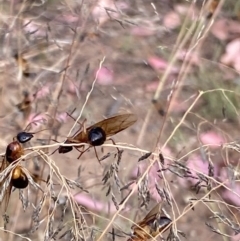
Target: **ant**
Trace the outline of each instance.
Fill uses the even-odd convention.
[[[96,123],[96,124],[92,125],[85,129],[84,127],[82,131],[81,128],[77,131],[73,137],[69,137],[64,143],[65,144],[72,144],[79,143],[79,145],[78,146],[74,146],[77,150],[81,152],[80,156],[77,158],[79,159],[83,153],[87,151],[89,148],[94,147],[95,152],[98,159],[99,160],[98,156],[97,155],[95,147],[104,144],[108,137],[114,144],[115,144],[113,140],[110,137],[120,132],[134,124],[137,120],[137,119],[136,115],[132,114],[119,114]],[[61,153],[67,153],[73,150],[73,146],[63,146],[63,145],[58,148],[58,152]],[[89,147],[84,150],[80,151],[79,149],[84,147],[85,146],[81,143],[86,143],[90,145]]]

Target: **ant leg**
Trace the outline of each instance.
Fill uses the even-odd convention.
[[[120,162],[123,150],[122,151],[117,147],[115,148],[117,149],[118,161],[117,160],[118,164]],[[116,145],[115,141],[111,138],[108,140],[111,140],[114,146],[115,145]]]
[[[58,148],[55,150],[50,154],[48,155],[50,156],[54,154],[54,152],[55,154],[58,149],[59,151],[59,148]]]
[[[87,120],[86,117],[82,122],[82,123],[77,122],[80,126],[79,130],[77,131],[76,132],[73,136],[76,136],[79,132],[80,134],[80,130],[83,129],[83,132],[86,133],[86,129],[85,124]],[[76,121],[73,117],[70,118],[72,118]]]
[[[77,122],[80,126],[80,130],[83,126],[83,124],[88,120],[85,118],[82,123],[78,122]],[[66,114],[76,122],[76,119],[70,114],[66,112]],[[73,110],[72,114],[74,112]]]
[[[77,158],[77,159],[81,159],[80,158],[84,153],[85,152],[80,152],[79,150],[80,154]]]
[[[34,182],[38,183],[38,181],[41,181],[46,183],[47,184],[48,184],[48,180],[45,180],[39,177],[40,176],[36,173],[30,173],[30,175],[32,178]]]
[[[100,165],[101,165],[101,162],[99,158],[97,153],[96,148],[97,147],[93,146],[94,148],[95,154]]]
[[[115,145],[116,145],[115,141],[111,138],[108,139],[111,140],[114,146]],[[118,154],[120,151],[121,150],[117,147],[114,147],[118,150]]]
[[[76,106],[71,112],[70,114],[67,112],[66,111],[67,115],[71,115],[72,117],[72,115],[76,110]]]
[[[41,181],[45,183],[47,184],[45,185],[49,185],[50,177],[50,175],[48,175],[46,180],[43,179],[38,176],[38,174],[30,173],[30,175],[35,183],[39,184],[39,181]],[[58,184],[54,184],[53,182],[53,185],[60,185]]]
[[[59,151],[59,147],[50,154],[48,155],[50,156],[54,154],[58,149]],[[50,139],[53,141],[57,143],[61,143],[57,141],[58,140]]]
[[[84,146],[82,145],[83,146],[75,147],[77,151],[81,152],[80,153],[80,154],[77,159],[81,159],[80,158],[86,151],[90,149],[90,146],[84,150]],[[81,148],[83,148],[83,150],[79,150]]]

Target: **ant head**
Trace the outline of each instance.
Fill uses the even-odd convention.
[[[19,142],[21,143],[25,143],[29,141],[33,138],[33,134],[28,132],[26,132],[22,131],[24,132],[19,132],[16,137]]]

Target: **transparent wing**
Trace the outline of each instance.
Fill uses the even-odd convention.
[[[86,129],[88,131],[95,127],[101,127],[104,131],[105,132],[107,137],[109,137],[125,129],[134,124],[137,120],[137,116],[133,114],[120,114],[106,119],[99,122],[91,126]],[[85,136],[83,132],[84,131],[81,131],[72,138],[76,140],[82,142]]]
[[[133,114],[121,114],[123,115],[119,115],[108,118],[93,125],[87,128],[87,130],[89,130],[95,127],[101,127],[105,132],[107,137],[111,136],[125,129],[134,124],[137,120],[137,116]]]
[[[162,203],[158,203],[157,205],[153,207],[145,217],[145,218],[137,224],[140,226],[144,226],[148,223],[152,221],[152,222],[156,219],[156,215],[159,214],[160,216],[162,205]]]
[[[8,167],[8,163],[4,157],[2,161],[1,167],[0,170],[0,175],[1,179],[0,186],[0,205],[3,206],[4,210],[5,213],[7,208],[9,201],[10,197],[12,188],[11,181],[11,171],[9,172],[5,172],[4,174],[4,170]]]

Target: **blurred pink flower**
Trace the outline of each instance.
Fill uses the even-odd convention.
[[[101,69],[97,71],[98,76],[97,77],[97,83],[101,85],[107,85],[112,84],[113,80],[113,71],[106,67],[102,67]]]
[[[112,214],[116,212],[117,211],[115,206],[112,202],[111,200],[111,203],[104,203],[93,198],[89,195],[82,193],[78,193],[80,194],[76,194],[74,197],[77,203],[83,206],[92,211],[102,213],[108,213]],[[130,210],[128,207],[123,209],[126,211]]]
[[[191,177],[186,177],[182,178],[178,177],[179,183],[184,187],[188,188],[197,184],[200,180],[198,176],[198,174],[202,174],[208,176],[209,174],[209,165],[208,161],[204,160],[201,156],[194,154],[190,156],[186,163],[186,167],[190,169],[188,170],[191,172],[190,176],[193,176]],[[219,167],[214,161],[213,166],[213,178],[217,178],[219,171]],[[205,181],[201,183],[204,185],[206,185]]]
[[[174,29],[178,27],[182,24],[182,16],[186,17],[187,15],[190,20],[196,20],[198,15],[198,11],[196,7],[193,4],[189,6],[188,4],[175,4],[174,6],[174,10],[169,12],[164,16],[163,23],[166,28],[170,29]]]
[[[86,91],[87,90],[87,86],[86,82],[82,82],[81,84],[79,83],[77,83],[71,80],[69,80],[68,83],[68,90],[67,88],[68,93],[72,94],[77,95],[78,99],[79,98],[81,97],[81,93],[82,91]]]
[[[92,12],[93,19],[100,25],[104,24],[106,21],[110,19],[109,15],[114,18],[118,18],[119,16],[119,10],[124,10],[128,8],[128,4],[124,2],[119,1],[116,3],[115,1],[111,0],[98,0],[97,3],[93,9]],[[108,14],[107,12],[108,9]]]
[[[208,174],[208,166],[209,166],[207,161],[204,161],[200,156],[196,155],[191,155],[193,156],[190,156],[187,162],[187,165],[186,165],[190,170],[193,176],[197,177],[197,173],[200,172],[204,174]]]
[[[59,113],[56,115],[56,119],[61,123],[66,123],[69,117],[66,112],[61,112],[63,113]]]
[[[201,173],[207,175],[208,175],[208,169],[209,165],[207,161],[203,160],[200,156],[194,154],[192,155],[191,155],[186,163],[186,167],[189,168],[190,171],[193,178],[189,177],[185,178],[186,177],[182,178],[178,177],[179,181],[180,184],[185,187],[189,187],[189,183],[191,187],[192,186],[196,184],[199,181],[197,173]]]
[[[229,188],[232,190],[224,189],[224,191],[222,191],[221,196],[223,199],[229,203],[237,206],[240,207],[240,186],[239,184],[234,182],[234,183],[231,184],[233,185],[229,185]]]
[[[156,184],[156,182],[161,189],[161,184],[162,180],[159,175],[162,175],[158,172],[160,168],[158,162],[155,162],[153,166],[150,169],[148,173],[148,186],[150,193],[151,197],[157,201],[160,201],[161,199],[161,198],[157,191],[155,186]],[[140,174],[140,177],[146,170],[148,165],[148,161],[146,160],[144,160],[138,163],[140,164],[132,170],[130,177],[132,179],[136,179],[138,178],[138,174]],[[170,161],[166,156],[172,156],[172,154],[171,150],[167,147],[165,147],[163,151],[164,163],[165,167]]]
[[[35,36],[40,37],[41,35],[41,37],[46,35],[46,30],[44,25],[37,23],[32,20],[28,19],[25,19],[24,22],[24,26],[23,30],[28,33],[31,33]]]
[[[221,62],[229,66],[233,66],[237,71],[240,71],[240,38],[236,39],[227,44],[226,51],[226,52],[221,58]],[[240,25],[239,26],[240,28]]]
[[[195,4],[188,5],[190,4],[179,3],[181,4],[175,4],[174,9],[179,15],[184,16],[184,19],[187,15],[189,19],[194,20],[198,20],[199,16],[199,11]]]
[[[68,23],[68,24],[77,22],[79,20],[79,16],[76,14],[77,15],[69,14],[62,14],[58,16],[56,16],[54,20],[58,21],[59,22],[64,24]]]
[[[31,128],[31,131],[33,131],[37,129],[43,125],[49,118],[48,116],[44,114],[41,114],[31,113],[27,121],[27,126],[28,124]]]
[[[237,21],[221,18],[214,23],[211,29],[212,34],[217,38],[224,41],[231,39],[233,39],[235,35],[237,37],[240,33],[240,25],[239,21]]]
[[[156,56],[152,56],[147,59],[149,65],[153,68],[157,70],[162,69],[160,70],[165,70],[167,67],[168,63],[163,59]]]
[[[238,234],[236,235],[232,237],[231,236],[231,241],[239,241],[240,239],[240,234]]]
[[[148,92],[152,92],[156,91],[159,84],[159,80],[156,80],[152,81],[148,84],[146,86],[146,91]]]
[[[211,29],[212,34],[217,38],[221,40],[227,40],[229,34],[227,30],[228,21],[225,19],[221,19],[214,22],[214,23]]]
[[[148,188],[150,192],[151,197],[157,201],[161,201],[161,198],[158,193],[155,187],[155,184],[158,183],[160,187],[161,186],[160,182],[161,182],[158,171],[159,170],[159,166],[157,162],[155,162],[153,166],[150,169],[148,173]],[[136,179],[137,179],[139,173],[140,175],[140,176],[146,171],[148,163],[143,161],[139,163],[138,167],[133,169],[131,178]],[[135,185],[134,183],[133,185]],[[130,187],[131,189],[131,186]]]
[[[171,113],[180,113],[187,110],[189,108],[189,104],[187,102],[183,102],[176,99],[172,99],[170,104],[169,111]]]
[[[198,53],[193,52],[189,53],[191,52],[187,52],[187,50],[180,50],[182,51],[178,51],[178,59],[182,60],[183,61],[190,61],[188,62],[197,66],[199,66],[202,60],[200,60]]]
[[[181,19],[179,15],[179,14],[174,11],[170,11],[172,12],[169,12],[164,16],[163,23],[164,26],[169,29],[174,29],[178,27],[178,25],[179,27],[181,23]]]
[[[45,96],[49,96],[50,92],[50,87],[51,86],[47,85],[45,86],[44,86],[36,92],[35,91],[34,97],[37,99],[41,99],[47,97]]]
[[[204,145],[208,145],[212,148],[217,148],[222,145],[225,141],[223,137],[217,133],[213,131],[208,131],[210,132],[201,133],[200,135],[200,139],[203,144]]]
[[[137,27],[133,27],[131,30],[131,34],[136,36],[145,37],[154,35],[156,31],[152,28],[145,26],[135,26]]]
[[[147,61],[148,63],[153,69],[158,70],[165,70],[167,68],[168,64],[168,62],[161,58],[156,56],[152,56],[148,57]],[[176,67],[172,66],[171,72],[174,73],[178,73],[179,69]]]

